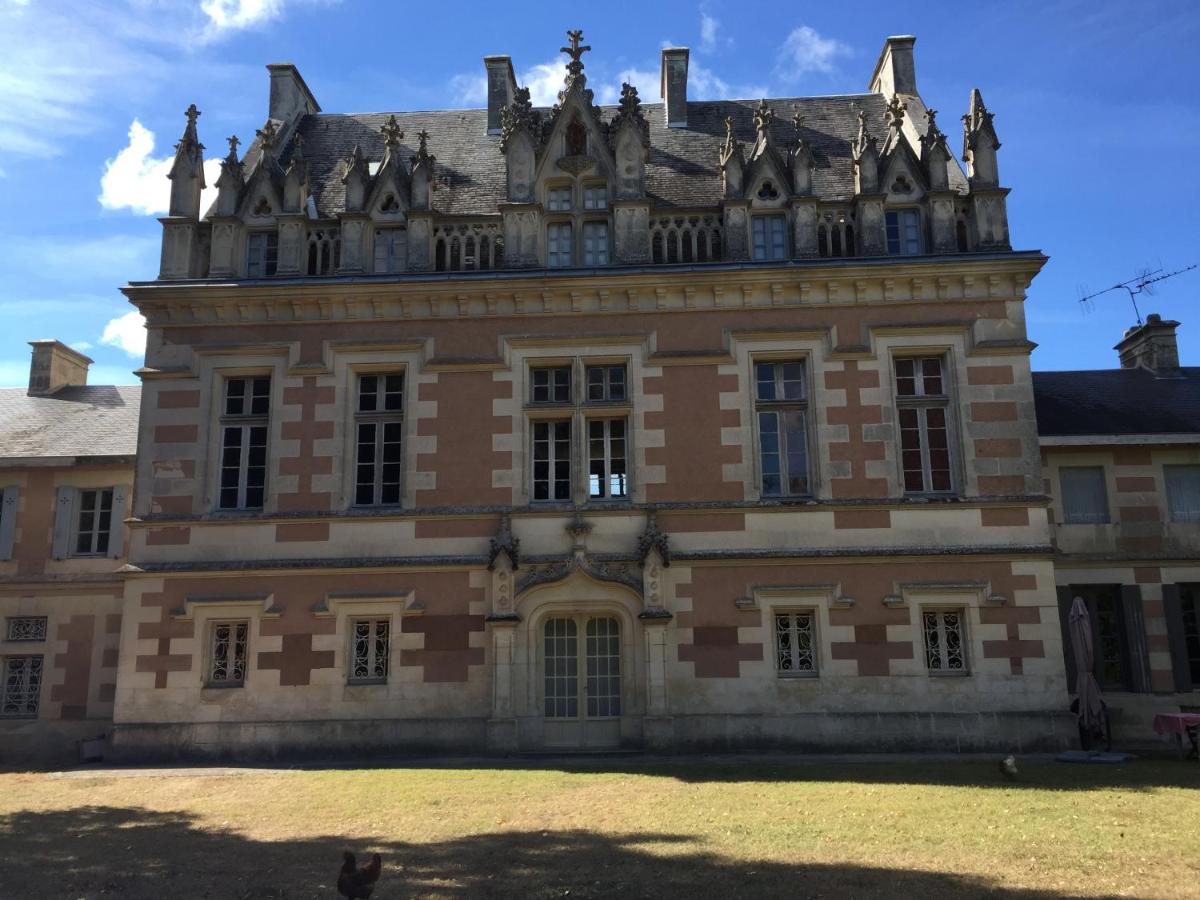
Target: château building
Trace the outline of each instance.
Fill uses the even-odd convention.
[[[994,121],[978,90],[968,98],[959,155],[917,89],[912,37],[888,37],[863,94],[754,100],[688,100],[688,50],[663,49],[658,104],[625,84],[618,106],[597,106],[585,76],[582,34],[571,32],[558,104],[534,109],[507,56],[486,57],[487,109],[359,114],[325,113],[293,65],[270,65],[269,115],[243,156],[232,138],[211,209],[202,209],[203,155],[195,106],[175,151],[159,278],[124,288],[149,328],[127,542],[110,752],[128,758],[163,755],[645,748],[1038,749],[1073,741],[1057,588],[1090,579],[1056,572],[1049,506],[1040,453],[1056,471],[1058,446],[1039,435],[1023,301],[1046,256],[1010,243]],[[1165,686],[1162,641],[1152,640],[1150,687]]]

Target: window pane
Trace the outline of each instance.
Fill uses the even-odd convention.
[[[608,249],[607,224],[602,222],[588,222],[583,225],[584,247],[584,265],[606,265],[608,261]]]
[[[786,487],[789,494],[797,495],[808,493],[806,440],[804,412],[796,410],[790,410],[782,414],[786,455]]]
[[[1169,465],[1164,467],[1166,490],[1171,520],[1181,522],[1200,522],[1200,466],[1182,465]]]
[[[226,392],[225,415],[242,415],[245,410],[246,379],[235,378],[226,380]]]
[[[915,360],[910,358],[902,358],[894,360],[897,396],[915,396],[917,392],[916,387],[916,377]]]
[[[1107,523],[1109,518],[1104,469],[1098,467],[1062,467],[1059,471],[1063,502],[1063,522],[1075,524],[1094,524]]]
[[[362,375],[359,379],[359,411],[373,411],[377,409],[378,377],[374,375]]]

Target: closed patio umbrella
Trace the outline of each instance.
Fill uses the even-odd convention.
[[[1082,597],[1075,597],[1069,615],[1069,632],[1076,669],[1076,692],[1078,696],[1078,715],[1081,734],[1102,734],[1104,729],[1103,722],[1103,708],[1100,687],[1094,676],[1094,653],[1093,636],[1089,612]]]

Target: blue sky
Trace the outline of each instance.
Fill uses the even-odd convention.
[[[976,85],[996,116],[1014,247],[1044,250],[1052,259],[1032,287],[1026,310],[1036,369],[1098,368],[1115,364],[1112,346],[1134,317],[1127,295],[1109,294],[1084,307],[1078,297],[1161,265],[1171,269],[1200,262],[1200,196],[1193,157],[1200,140],[1200,95],[1196,89],[1200,12],[1193,2],[1060,2],[781,4],[751,16],[749,4],[715,0],[689,2],[566,4],[395,3],[324,0],[125,0],[110,2],[0,0],[0,385],[26,384],[29,339],[55,336],[93,356],[93,383],[133,383],[144,332],[117,288],[156,275],[167,158],[192,101],[201,109],[200,132],[214,166],[232,132],[248,142],[267,114],[267,62],[294,61],[326,111],[407,110],[482,105],[482,56],[506,52],[537,101],[561,85],[560,48],[567,28],[582,27],[593,51],[585,58],[590,85],[606,103],[630,79],[647,101],[658,98],[658,50],[668,43],[692,48],[690,91],[692,98],[817,95],[863,91],[886,34],[914,33],[919,89],[950,135]],[[1164,283],[1140,308],[1180,319],[1181,356],[1200,365],[1200,315],[1191,315],[1200,292],[1199,269]]]

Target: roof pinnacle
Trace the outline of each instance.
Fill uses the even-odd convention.
[[[384,138],[386,147],[393,149],[399,146],[400,142],[404,137],[404,133],[400,128],[394,114],[389,116],[388,121],[379,129]]]

